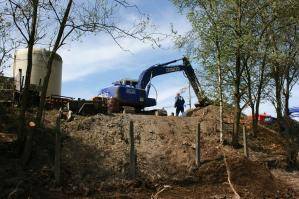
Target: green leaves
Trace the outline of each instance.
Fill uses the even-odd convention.
[[[299,6],[299,2],[292,0],[281,1],[275,0],[261,1],[263,0],[247,1],[241,0],[237,1],[233,0],[219,1],[215,0],[211,1],[199,0],[173,0],[173,3],[179,8],[182,13],[186,13],[188,19],[192,25],[192,30],[184,36],[176,37],[176,43],[178,48],[185,48],[189,55],[194,56],[196,61],[200,62],[204,69],[206,79],[216,79],[217,75],[216,69],[217,61],[220,63],[224,79],[223,86],[226,90],[231,90],[236,78],[241,77],[240,83],[242,88],[247,86],[248,80],[244,71],[246,64],[249,68],[252,89],[254,92],[261,82],[268,82],[269,76],[265,75],[261,78],[261,64],[267,66],[263,68],[267,74],[275,62],[283,66],[289,62],[291,55],[297,57],[297,59],[292,58],[293,62],[298,60],[298,53],[293,53],[298,51],[298,34],[291,35],[288,33],[294,32],[294,26],[298,26]],[[240,52],[240,57],[242,61],[240,66],[235,65],[237,60],[236,51]],[[287,47],[290,45],[290,37],[293,38],[291,48]],[[215,80],[214,89],[215,91],[217,86]],[[253,92],[253,95],[257,94]],[[233,96],[228,97],[233,98]]]

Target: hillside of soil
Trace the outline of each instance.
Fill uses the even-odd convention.
[[[225,191],[219,194],[224,194],[228,197],[232,196],[227,180],[227,170],[224,163],[224,154],[226,154],[228,163],[232,174],[232,181],[241,196],[249,198],[272,197],[283,192],[282,187],[275,179],[268,168],[271,166],[277,168],[286,168],[287,163],[286,144],[280,136],[265,132],[258,138],[249,137],[249,149],[251,153],[250,160],[243,158],[242,149],[234,150],[227,146],[223,148],[219,145],[218,137],[219,131],[217,124],[218,107],[210,106],[200,110],[194,110],[191,117],[166,117],[123,114],[116,114],[111,116],[101,115],[90,117],[77,117],[74,121],[64,124],[65,136],[63,144],[63,161],[69,173],[67,179],[69,179],[72,185],[81,182],[93,192],[103,186],[104,191],[106,182],[112,187],[118,190],[121,179],[128,179],[129,163],[129,122],[133,120],[137,155],[137,175],[141,185],[155,190],[157,186],[168,185],[192,186],[207,185],[222,187]],[[199,121],[201,125],[201,165],[198,169],[195,164],[195,136],[196,128]],[[227,131],[224,136],[226,140],[230,139],[229,129],[231,128],[229,123],[225,123]],[[226,122],[230,119],[232,115],[226,114]],[[93,184],[98,180],[100,184]],[[164,192],[171,189],[167,188]]]
[[[24,171],[14,172],[18,166],[13,152],[0,157],[1,168],[0,177],[8,180],[0,183],[0,191],[4,190],[1,196],[6,196],[18,187],[24,191],[23,195],[39,198],[37,196],[44,198],[61,198],[72,197],[92,198],[97,197],[112,198],[232,198],[237,194],[242,198],[298,198],[299,194],[295,184],[299,179],[296,172],[294,174],[285,171],[288,167],[288,141],[277,133],[261,128],[256,138],[248,133],[249,158],[244,158],[243,149],[234,149],[227,145],[222,146],[219,142],[218,107],[211,106],[201,109],[193,110],[189,117],[168,117],[125,114],[104,115],[100,114],[91,117],[75,116],[72,122],[62,122],[61,127],[63,131],[61,160],[62,164],[62,186],[54,186],[53,173],[53,158],[54,134],[52,130],[37,132],[34,143],[34,151],[31,162]],[[129,165],[130,157],[129,124],[131,120],[134,125],[134,136],[137,158],[136,179],[132,180],[129,176]],[[198,168],[195,163],[195,136],[198,122],[200,125],[200,141],[201,163]],[[224,139],[229,143],[231,130],[231,114],[227,111],[225,118],[225,126]],[[52,128],[55,123],[56,111],[49,111],[46,116],[47,127]],[[4,154],[4,144],[1,144],[0,149]],[[243,138],[240,134],[240,144]]]

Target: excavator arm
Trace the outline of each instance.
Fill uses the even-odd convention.
[[[136,88],[142,89],[146,89],[147,86],[151,79],[156,76],[174,72],[184,70],[184,66],[182,65],[175,65],[169,66],[169,64],[171,64],[181,60],[182,59],[177,59],[179,60],[174,60],[166,63],[154,65],[145,70],[140,74]]]
[[[200,84],[195,74],[194,70],[191,65],[188,59],[189,58],[184,57],[183,60],[184,70],[187,77],[195,93],[198,100],[198,106],[202,107],[206,106],[210,104],[210,100],[208,99],[204,93],[203,89],[202,89]]]
[[[208,105],[208,100],[204,93],[192,67],[189,61],[185,56],[184,58],[176,60],[171,61],[166,63],[154,65],[150,67],[144,71],[140,74],[138,82],[136,86],[136,88],[141,89],[145,89],[147,90],[147,94],[148,96],[150,86],[149,81],[154,77],[165,74],[180,71],[184,71],[196,95],[198,99],[199,105],[200,106],[204,106]],[[183,65],[169,65],[177,62],[179,62],[178,61],[183,60]]]

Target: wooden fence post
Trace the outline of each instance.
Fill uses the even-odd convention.
[[[22,165],[25,166],[28,162],[30,158],[32,150],[32,143],[33,131],[35,130],[36,124],[33,122],[29,122],[29,128],[28,128],[25,142],[25,146],[22,156]]]
[[[133,121],[130,121],[129,129],[129,133],[130,149],[130,165],[129,172],[130,178],[135,179],[136,175],[136,155],[134,141],[134,130]]]
[[[56,127],[55,131],[56,135],[55,144],[55,156],[54,173],[56,185],[60,185],[61,179],[61,145],[61,137],[60,122],[61,114],[61,110],[60,108],[56,121]]]
[[[249,156],[249,154],[247,144],[246,129],[244,125],[243,126],[243,139],[244,153],[245,157],[248,158]]]
[[[196,166],[199,166],[200,164],[200,123],[197,124],[196,133],[196,156],[195,158],[196,162]]]

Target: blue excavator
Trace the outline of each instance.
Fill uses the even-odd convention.
[[[125,107],[130,107],[134,109],[134,112],[140,112],[144,110],[144,108],[149,107],[155,106],[157,104],[156,99],[149,97],[149,93],[151,86],[151,79],[157,76],[180,71],[183,71],[188,79],[196,95],[198,100],[197,107],[202,107],[206,106],[210,104],[210,102],[204,93],[192,67],[187,57],[184,57],[181,59],[170,61],[166,63],[154,65],[143,71],[140,75],[138,80],[131,80],[125,79],[114,82],[111,86],[105,88],[100,91],[99,96],[104,97],[110,99],[110,103],[108,103],[108,110],[109,108],[115,112],[123,111]],[[174,64],[180,61],[182,61],[182,64]]]

